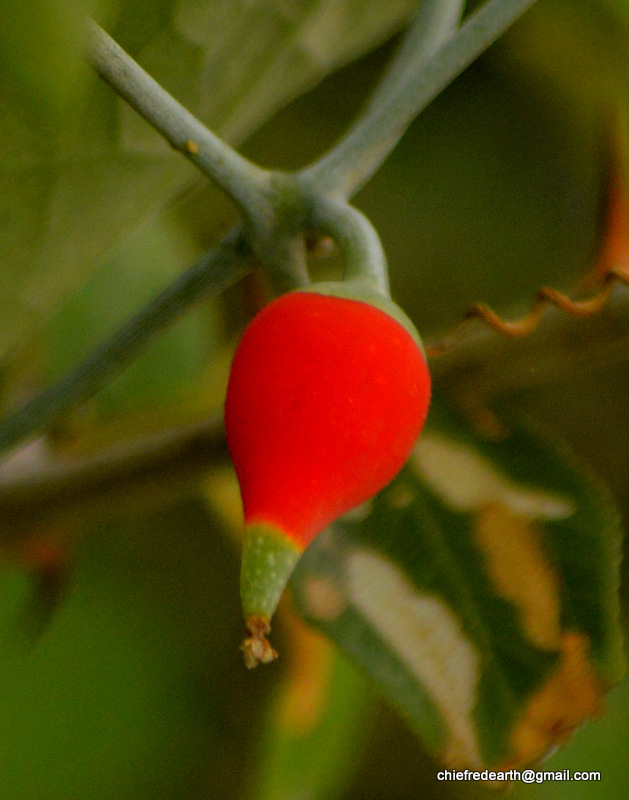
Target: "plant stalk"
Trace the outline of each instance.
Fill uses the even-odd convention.
[[[348,198],[354,195],[373,175],[395,147],[414,118],[533,4],[536,0],[489,0],[466,20],[454,34],[463,3],[452,0],[431,0],[424,4],[407,41],[374,94],[365,111],[344,137],[325,155],[301,172],[302,176],[317,186],[321,193],[332,193]]]
[[[107,84],[161,134],[164,139],[225,190],[238,206],[246,219],[253,217],[266,218],[273,212],[267,194],[271,173],[257,166],[242,156],[207,128],[147,73],[103,30],[90,19],[87,58],[95,71]]]
[[[303,171],[284,180],[248,161],[219,139],[157,83],[97,25],[90,22],[88,58],[97,73],[177,149],[214,180],[234,199],[241,209],[244,220],[220,244],[100,346],[60,382],[37,395],[0,424],[0,454],[7,452],[22,440],[42,430],[73,405],[94,394],[115,373],[130,361],[150,340],[203,295],[220,291],[246,273],[246,262],[253,253],[278,274],[278,281],[298,285],[304,281],[304,233],[296,223],[311,224],[334,235],[346,257],[346,278],[365,277],[384,294],[388,294],[387,265],[379,238],[368,221],[345,201],[367,181],[393,149],[413,118],[536,0],[489,0],[457,30],[463,4],[460,0],[425,0],[417,21],[362,117],[332,150]],[[290,188],[298,190],[292,198]]]
[[[331,236],[336,242],[343,256],[344,270],[344,280],[361,280],[371,284],[373,288],[388,298],[390,293],[387,261],[380,238],[370,221],[359,210],[340,199],[318,197],[314,200],[309,220],[313,227]]]
[[[41,431],[71,407],[91,396],[126,365],[164,329],[204,296],[222,291],[246,273],[250,252],[241,233],[240,226],[236,226],[216,248],[203,255],[191,268],[121,327],[112,337],[104,341],[89,354],[86,359],[57,383],[43,390],[0,423],[0,455],[5,454],[25,438]]]

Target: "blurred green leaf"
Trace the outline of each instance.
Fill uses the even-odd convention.
[[[77,44],[80,40],[84,17],[107,7],[103,0],[32,0],[27,4],[12,0],[4,0],[3,5],[3,23],[0,29],[0,95],[10,97],[18,108],[31,115],[31,123],[35,125],[40,121],[53,126],[64,124],[63,115],[69,115],[65,122],[72,121],[71,104],[81,98],[86,73]]]
[[[245,777],[235,765],[242,756],[242,731],[255,723],[250,704],[262,706],[265,693],[248,682],[249,703],[244,692],[245,673],[238,650],[240,632],[236,554],[227,547],[201,502],[186,498],[170,505],[152,504],[152,510],[133,515],[110,509],[108,520],[82,525],[83,539],[63,603],[47,628],[35,642],[20,630],[28,580],[5,568],[0,576],[0,594],[4,602],[0,626],[0,706],[0,796],[5,800],[127,799],[158,800],[232,796]]]
[[[0,38],[7,59],[15,58],[0,87],[3,111],[0,127],[0,251],[2,256],[0,354],[6,354],[64,297],[78,287],[99,260],[129,235],[146,215],[161,208],[197,176],[192,167],[93,76],[83,75],[88,91],[82,92],[72,69],[58,66],[77,62],[82,37],[76,34],[76,21],[86,10],[87,0],[59,0],[55,4],[39,3],[22,18],[23,6],[10,2],[10,23]],[[117,25],[106,25],[150,73],[190,109],[232,142],[240,141],[276,109],[337,66],[367,50],[398,27],[413,6],[412,0],[373,3],[367,15],[360,0],[305,0],[297,4],[260,2],[235,4],[230,1],[167,0],[157,5],[147,0],[123,4]],[[47,103],[72,108],[66,117],[52,121],[41,107]],[[55,35],[67,15],[75,22],[61,36]],[[35,63],[25,67],[21,51],[38,55]]]
[[[444,764],[457,768],[520,766],[537,760],[600,709],[604,692],[619,681],[623,670],[618,623],[619,518],[610,497],[529,427],[511,423],[501,441],[486,440],[437,402],[409,466],[373,502],[317,539],[300,560],[294,583],[302,612],[363,666]]]
[[[46,384],[52,383],[77,365],[96,344],[110,336],[127,318],[149,301],[178,274],[181,265],[193,261],[194,249],[181,230],[160,217],[146,225],[107,262],[94,275],[47,323],[38,336],[45,349]],[[185,391],[196,383],[203,368],[212,355],[219,328],[217,315],[206,302],[201,310],[192,310],[170,330],[164,333],[148,348],[147,352],[99,392],[94,402],[100,411],[110,416],[121,411],[154,410],[182,397]]]
[[[562,782],[549,780],[531,787],[517,783],[513,796],[519,800],[563,800],[568,795],[575,800],[623,800],[626,796],[626,780],[629,773],[629,752],[626,746],[629,736],[629,718],[626,711],[629,706],[629,681],[625,680],[608,695],[606,716],[601,720],[597,720],[576,734],[574,741],[569,748],[559,750],[541,769],[559,771],[567,769],[571,772],[600,771],[600,780]]]
[[[337,650],[311,633],[300,631],[290,640],[289,670],[274,695],[267,715],[259,752],[259,760],[249,774],[251,800],[290,800],[297,797],[324,800],[340,797],[355,772],[357,761],[369,731],[367,722],[370,687],[368,680]]]

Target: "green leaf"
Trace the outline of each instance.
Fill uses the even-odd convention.
[[[575,772],[598,771],[601,778],[580,782],[579,795],[573,794],[575,782],[570,785],[570,795],[580,797],[584,800],[623,800],[626,796],[626,779],[629,772],[629,752],[626,746],[629,736],[629,720],[626,713],[629,703],[629,682],[625,679],[610,694],[608,701],[608,712],[604,718],[595,722],[578,732],[570,748],[559,750],[541,769],[558,772],[568,769],[573,776]],[[565,781],[551,779],[535,785],[535,800],[564,800],[567,794]],[[530,789],[524,784],[516,783],[512,796],[517,800],[530,800]]]
[[[0,89],[3,112],[0,122],[0,252],[3,266],[0,282],[0,356],[18,344],[56,305],[79,285],[111,248],[127,237],[144,217],[160,208],[199,177],[196,172],[80,62],[81,35],[56,35],[65,15],[72,17],[72,32],[88,9],[87,0],[59,0],[55,4],[39,2],[29,9],[11,0],[9,20],[0,37],[6,67]],[[192,111],[233,142],[240,141],[287,100],[306,89],[336,67],[377,44],[398,28],[413,6],[412,0],[374,3],[366,15],[361,0],[307,0],[294,4],[259,0],[253,4],[190,0],[138,1],[124,4],[116,26],[98,17],[149,71]],[[32,70],[23,53],[38,55]]]
[[[372,502],[319,537],[302,557],[293,583],[302,613],[362,665],[431,749],[446,765],[458,768],[507,768],[534,762],[562,741],[588,718],[600,714],[604,693],[620,679],[623,670],[618,622],[619,519],[609,495],[573,465],[569,458],[522,422],[510,422],[501,440],[487,440],[437,402],[411,461],[393,483]]]
[[[3,5],[3,22],[0,32],[0,92],[16,100],[15,107],[33,115],[33,122],[44,117],[45,123],[54,126],[62,123],[62,115],[72,114],[71,105],[82,93],[85,71],[76,42],[80,40],[83,18],[105,4],[96,0],[34,0],[26,4],[13,0],[4,0]]]
[[[131,315],[158,294],[161,288],[175,278],[181,265],[193,261],[194,249],[180,229],[162,217],[152,221],[121,247],[92,277],[45,325],[35,341],[43,343],[46,369],[46,384],[52,384],[73,368],[102,340],[106,339]],[[97,394],[93,405],[110,415],[121,411],[154,410],[182,397],[186,391],[198,388],[201,371],[211,356],[218,336],[216,315],[205,303],[202,309],[193,310],[153,342],[146,352]]]
[[[309,631],[298,628],[291,635],[288,673],[272,698],[258,752],[258,761],[250,775],[252,800],[289,800],[296,797],[328,800],[341,795],[356,769],[356,762],[370,729],[367,723],[371,683],[330,643]]]
[[[256,722],[250,705],[262,705],[266,693],[247,684],[237,644],[240,635],[236,556],[198,499],[151,500],[151,509],[128,514],[131,495],[109,506],[108,520],[89,514],[87,523],[64,520],[66,534],[73,538],[84,535],[62,603],[39,637],[25,636],[24,615],[30,609],[27,579],[4,565],[0,573],[1,706],[3,710],[0,728],[0,796],[5,800],[66,800],[69,796],[90,800],[133,798],[151,800],[180,797],[235,797],[244,777],[234,766],[242,754],[242,744],[235,734]],[[34,529],[34,536],[50,533],[40,525]]]

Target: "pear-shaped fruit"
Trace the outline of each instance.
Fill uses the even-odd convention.
[[[292,291],[274,300],[257,315],[245,331],[233,360],[225,406],[225,419],[228,442],[241,489],[246,530],[240,591],[250,636],[244,646],[249,665],[275,657],[265,639],[271,617],[300,554],[313,538],[336,518],[369,499],[392,480],[407,459],[427,416],[430,398],[430,377],[419,338],[411,323],[391,301],[378,295],[378,305],[348,296],[346,284],[339,284],[341,296],[333,296],[334,284],[324,284],[321,291]]]

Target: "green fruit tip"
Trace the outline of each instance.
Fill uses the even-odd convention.
[[[246,666],[251,669],[261,663],[268,663],[278,656],[265,638],[270,631],[270,620],[277,607],[278,603],[303,549],[280,529],[272,524],[260,522],[247,523],[244,543],[241,570],[241,599],[248,635],[241,648],[244,653]]]

